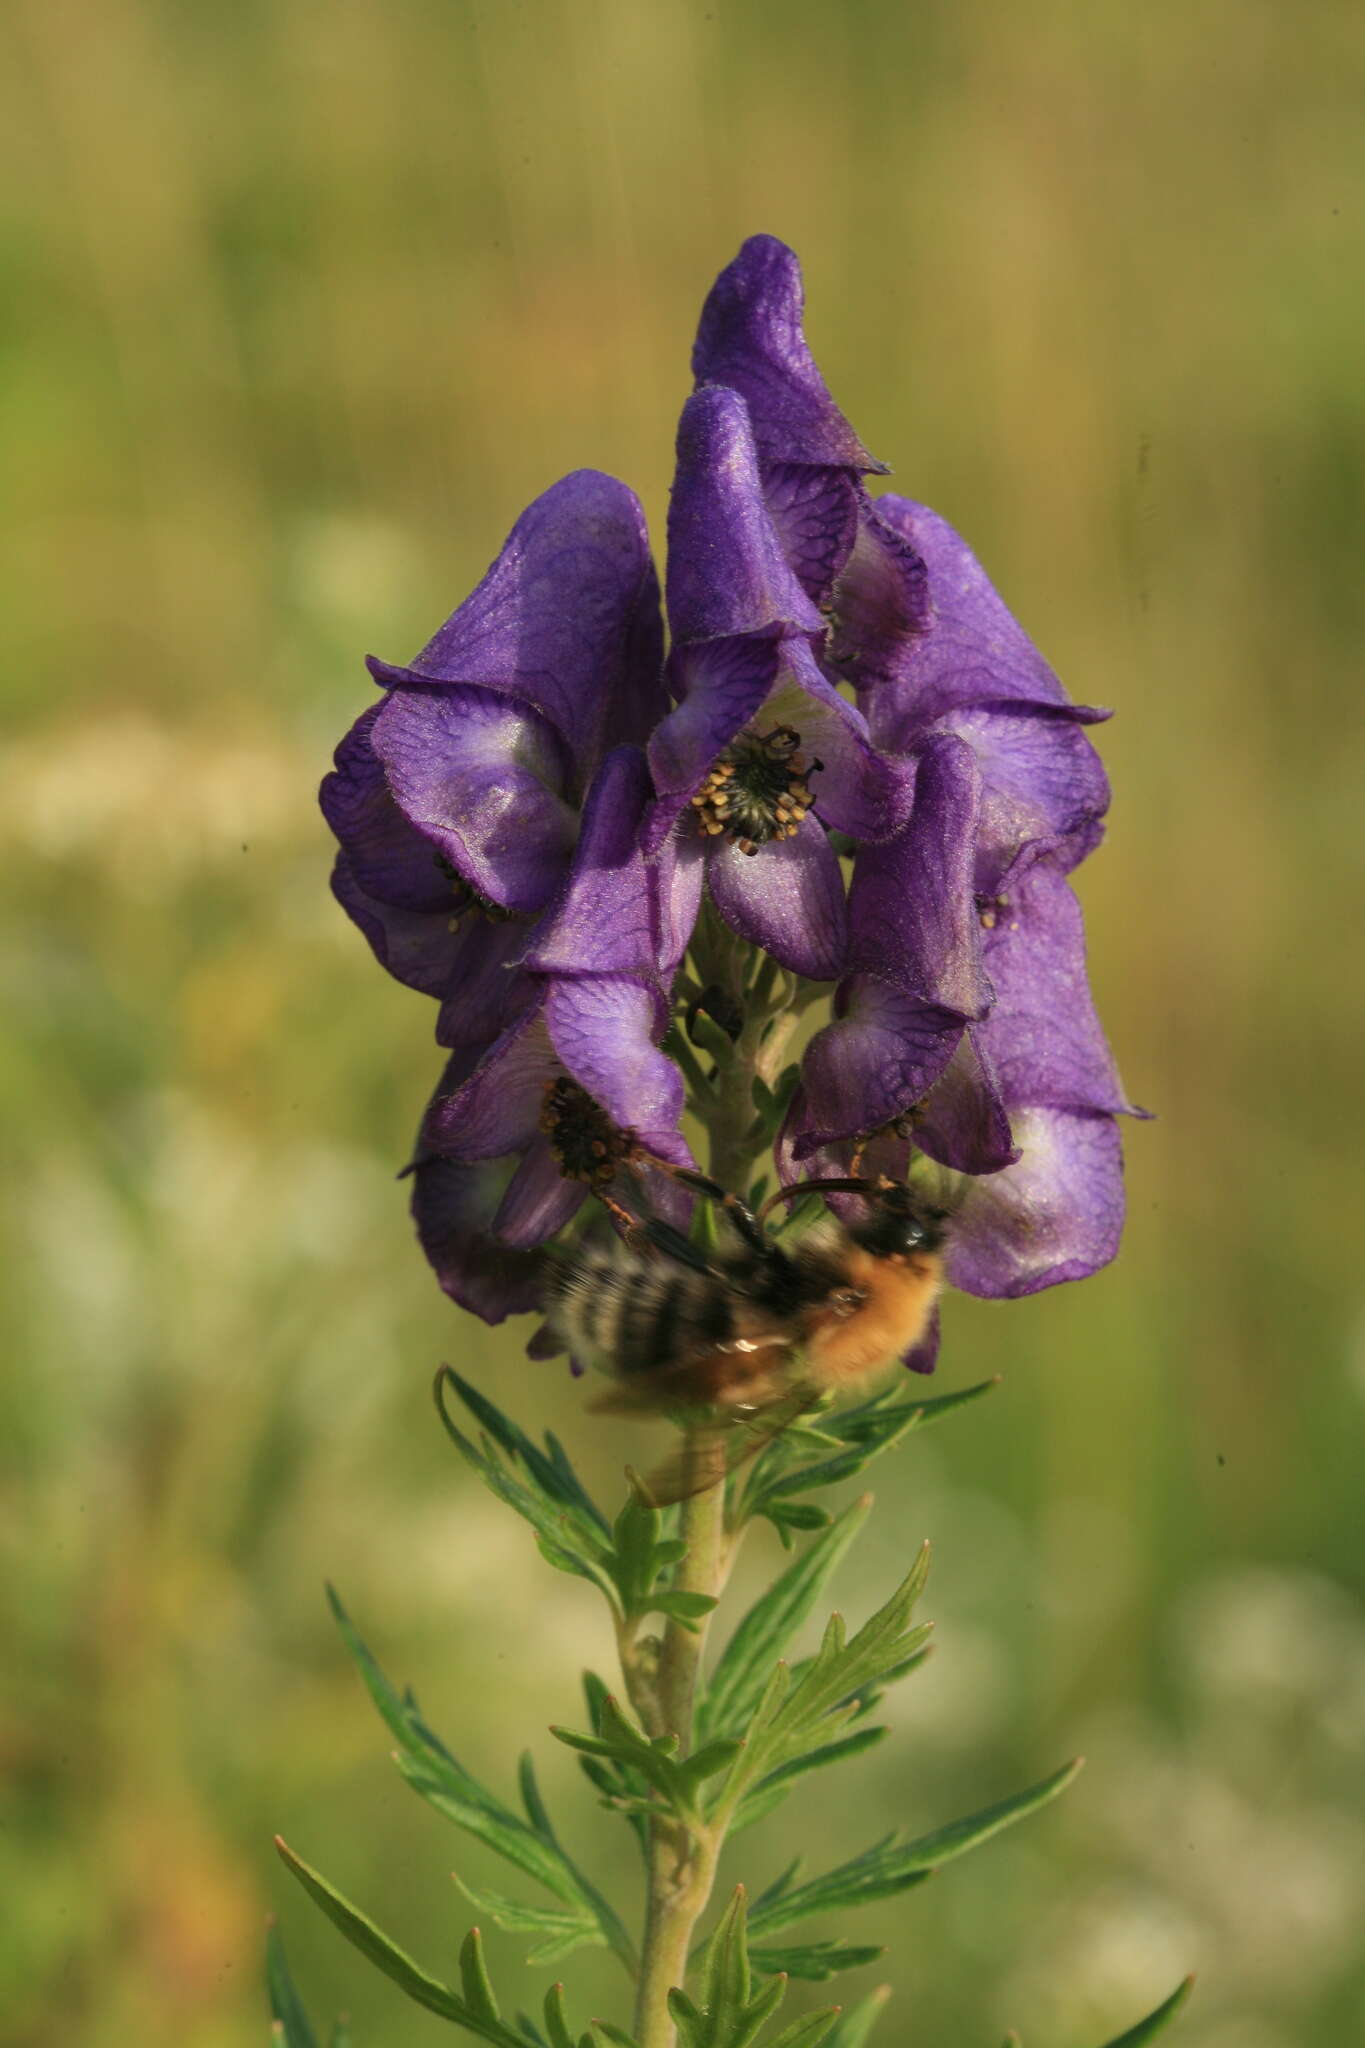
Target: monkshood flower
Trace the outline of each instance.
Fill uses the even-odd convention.
[[[633,493],[608,476],[585,470],[562,479],[524,511],[483,580],[409,667],[368,663],[386,695],[362,715],[342,742],[321,794],[322,808],[340,843],[333,890],[391,974],[441,1002],[437,1039],[451,1048],[492,1038],[526,998],[525,985],[506,968],[525,948],[529,926],[562,888],[577,836],[583,794],[607,748],[644,740],[664,710],[658,590],[642,514]]]
[[[643,857],[642,828],[652,793],[644,756],[631,746],[610,753],[587,794],[578,841],[561,888],[514,958],[519,996],[516,1013],[490,1044],[456,1049],[426,1113],[414,1167],[413,1212],[420,1240],[445,1291],[490,1322],[537,1305],[537,1247],[563,1230],[590,1194],[625,1221],[640,1209],[685,1223],[691,1199],[656,1163],[695,1164],[679,1129],[684,1103],[683,1074],[658,1046],[671,1016],[668,991],[686,940],[687,916],[678,921],[662,885],[672,871]]]
[[[960,538],[937,514],[899,497],[870,498],[861,479],[879,470],[835,405],[804,342],[800,266],[780,242],[757,236],[720,277],[704,308],[693,359],[698,380],[721,382],[745,395],[760,453],[763,489],[790,565],[831,623],[820,657],[827,673],[853,686],[876,745],[916,764],[915,816],[888,842],[858,848],[849,898],[848,972],[837,993],[835,1020],[809,1046],[781,1146],[785,1174],[838,1171],[869,1132],[912,1123],[916,1148],[975,1181],[954,1224],[950,1278],[980,1295],[1019,1294],[1094,1270],[1114,1254],[1122,1218],[1121,1160],[1112,1116],[1129,1110],[1088,996],[1079,908],[1064,878],[1100,840],[1108,781],[1082,727],[1106,715],[1073,705]]]
[[[672,841],[671,857],[685,867],[704,859],[709,896],[730,927],[798,974],[831,981],[841,973],[847,933],[843,879],[828,829],[871,840],[889,837],[908,815],[911,783],[871,738],[865,717],[840,693],[818,659],[827,625],[789,564],[765,496],[748,408],[735,390],[712,386],[695,393],[683,409],[669,522],[667,607],[672,643],[668,676],[679,701],[648,742],[657,799],[646,842],[652,852]]]

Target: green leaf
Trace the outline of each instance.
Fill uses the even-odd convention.
[[[545,1997],[543,2012],[548,2048],[577,2048],[568,2023],[564,2007],[564,1988],[562,1983],[553,1984]]]
[[[681,1819],[697,1819],[696,1795],[702,1782],[729,1767],[742,1746],[734,1741],[715,1741],[704,1745],[685,1761],[678,1758],[677,1736],[647,1737],[624,1715],[613,1696],[607,1696],[602,1702],[598,1732],[590,1735],[555,1726],[550,1731],[559,1741],[585,1755],[604,1758],[635,1771]]]
[[[786,1979],[777,1976],[752,1998],[746,1927],[746,1900],[743,1886],[737,1888],[707,1943],[696,2002],[678,1988],[669,1994],[669,2008],[678,2028],[679,2048],[747,2048],[783,2000]]]
[[[478,1912],[486,1914],[504,1931],[539,1935],[537,1946],[527,1952],[526,1961],[533,1964],[556,1962],[582,1946],[605,1946],[605,1939],[596,1916],[582,1910],[566,1910],[515,1901],[483,1887],[476,1889],[454,1872],[454,1882]]]
[[[491,2025],[499,2021],[500,2015],[483,1953],[480,1930],[475,1927],[470,1929],[461,1947],[459,1961],[464,1998],[469,2008],[481,2021]]]
[[[837,1564],[865,1522],[872,1504],[870,1495],[857,1500],[819,1535],[745,1614],[716,1664],[700,1710],[702,1727],[738,1733],[749,1723],[774,1661],[814,1607]]]
[[[775,1505],[785,1514],[787,1497],[836,1483],[861,1473],[871,1461],[913,1431],[924,1428],[987,1393],[999,1382],[993,1379],[953,1393],[920,1402],[901,1402],[888,1390],[856,1408],[822,1417],[821,1431],[835,1446],[833,1455],[814,1462],[793,1460],[792,1453],[800,1448],[800,1436],[790,1431],[758,1461],[741,1508],[744,1515],[770,1515]]]
[[[1079,1758],[1024,1792],[903,1845],[892,1835],[847,1863],[803,1885],[787,1889],[753,1915],[754,1931],[772,1932],[805,1917],[894,1895],[923,1882],[946,1862],[970,1850],[1004,1828],[1040,1809],[1069,1785],[1082,1765]]]
[[[271,2012],[285,2048],[316,2048],[316,2038],[292,1978],[278,1926],[273,1921],[268,1925],[266,1947],[266,1979]]]
[[[394,1758],[403,1777],[436,1811],[542,1885],[564,1904],[594,1917],[605,1942],[631,1971],[635,1966],[634,1946],[618,1915],[560,1845],[552,1829],[528,1761],[521,1765],[521,1792],[531,1820],[525,1821],[474,1779],[425,1723],[413,1697],[401,1698],[359,1636],[333,1588],[327,1592],[342,1635],[383,1718],[400,1743]]]
[[[820,2048],[832,2039],[832,2031],[839,2016],[839,2007],[834,2007],[819,2011],[795,2022],[767,2044],[764,2048]]]
[[[858,1709],[860,1692],[884,1680],[886,1673],[922,1646],[928,1635],[927,1627],[910,1628],[909,1620],[928,1573],[928,1548],[926,1544],[905,1581],[849,1642],[841,1616],[831,1616],[818,1654],[794,1677],[781,1663],[776,1667],[749,1727],[745,1749],[721,1793],[721,1806],[729,1812],[755,1785],[789,1762],[829,1743]]]
[[[348,2020],[343,2016],[339,2016],[334,2025],[329,2044],[329,2048],[352,2048],[352,2039]]]
[[[615,2048],[638,2048],[638,2044],[631,2035],[609,2023],[595,2019],[591,2023],[592,2029]]]
[[[436,1379],[436,1403],[444,1428],[458,1451],[492,1493],[519,1513],[533,1527],[541,1553],[553,1567],[596,1584],[619,1614],[620,1599],[610,1567],[615,1558],[602,1519],[590,1502],[584,1507],[571,1487],[567,1486],[556,1462],[535,1451],[529,1440],[447,1366],[442,1368]],[[497,1427],[490,1423],[480,1446],[466,1437],[448,1410],[445,1397],[447,1385],[455,1389],[482,1421],[489,1414],[497,1418]],[[526,1452],[534,1453],[534,1465],[526,1466]],[[504,1455],[494,1456],[494,1446]]]
[[[880,1725],[863,1730],[794,1758],[762,1780],[741,1800],[727,1832],[731,1837],[765,1817],[784,1801],[798,1776],[851,1758],[879,1744],[890,1731]]]
[[[474,1417],[512,1461],[520,1462],[546,1495],[585,1517],[606,1535],[608,1522],[579,1480],[564,1449],[555,1437],[547,1433],[545,1453],[489,1400],[447,1365],[442,1372]]]
[[[753,1967],[765,1975],[782,1975],[802,1981],[823,1982],[843,1971],[868,1965],[878,1960],[885,1952],[883,1947],[853,1946],[839,1939],[805,1945],[788,1947],[755,1947],[749,1952]]]
[[[1189,1975],[1159,2007],[1129,2030],[1107,2044],[1107,2048],[1141,2048],[1163,2030],[1189,1998],[1194,1984],[1194,1977]]]
[[[494,2018],[488,2018],[419,1967],[365,1916],[277,1838],[276,1846],[287,1867],[324,1912],[354,1946],[417,2003],[501,2048],[525,2048],[524,2038],[514,2034]]]
[[[828,2043],[828,2048],[865,2048],[877,2021],[889,2001],[891,1995],[890,1986],[880,1986],[856,2007],[843,2014]]]

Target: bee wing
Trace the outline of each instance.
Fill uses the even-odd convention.
[[[822,1399],[820,1388],[807,1384],[793,1389],[789,1394],[752,1417],[733,1415],[715,1420],[693,1436],[688,1443],[635,1484],[645,1501],[660,1508],[692,1497],[729,1478],[769,1446],[804,1413]]]

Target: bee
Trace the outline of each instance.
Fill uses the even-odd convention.
[[[728,1247],[708,1254],[660,1219],[639,1224],[608,1244],[586,1246],[553,1266],[544,1305],[553,1334],[577,1357],[597,1364],[617,1381],[617,1390],[598,1405],[628,1411],[708,1410],[730,1424],[776,1414],[782,1423],[829,1392],[853,1392],[873,1381],[924,1338],[941,1288],[947,1210],[930,1207],[919,1189],[880,1177],[817,1178],[781,1189],[757,1212],[707,1176],[674,1167],[674,1176],[717,1205],[731,1227]],[[846,1223],[828,1214],[788,1246],[768,1229],[765,1218],[781,1203],[821,1192],[860,1196],[862,1212]]]

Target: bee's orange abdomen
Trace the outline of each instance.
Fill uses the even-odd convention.
[[[816,1378],[836,1386],[854,1384],[886,1367],[917,1343],[923,1335],[941,1286],[942,1262],[938,1254],[914,1253],[898,1258],[878,1258],[856,1249],[846,1263],[846,1285],[860,1290],[866,1299],[853,1313],[840,1318],[818,1318],[807,1347]]]

